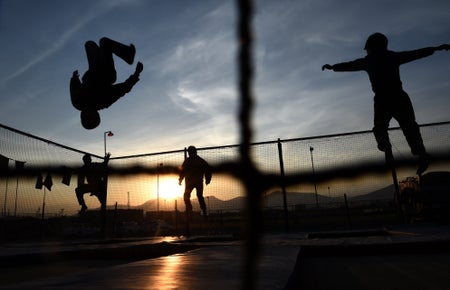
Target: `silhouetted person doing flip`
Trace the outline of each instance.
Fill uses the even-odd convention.
[[[78,70],[74,70],[70,83],[71,102],[75,108],[81,111],[81,122],[84,128],[89,129],[96,128],[100,123],[100,116],[98,111],[109,107],[120,98],[130,91],[139,80],[139,76],[143,69],[142,63],[138,62],[134,73],[124,82],[115,84],[117,77],[113,58],[113,54],[124,60],[127,63],[131,65],[134,61],[136,51],[133,44],[125,45],[116,41],[104,37],[99,40],[99,45],[92,41],[86,41],[85,46],[89,68],[82,77],[82,82],[79,78]]]
[[[205,216],[207,215],[207,210],[205,201],[203,195],[203,184],[204,178],[207,186],[210,182],[212,177],[212,173],[211,169],[209,165],[204,159],[197,155],[197,149],[193,146],[189,146],[187,150],[189,157],[183,162],[181,170],[179,177],[179,185],[183,184],[182,183],[183,179],[185,179],[185,183],[184,200],[186,207],[186,212],[188,213],[192,212],[192,205],[190,199],[191,192],[195,188],[200,207],[202,211]]]
[[[84,212],[87,208],[84,198],[84,193],[92,193],[89,195],[93,195],[97,197],[101,205],[101,209],[106,210],[107,185],[106,183],[107,179],[107,168],[109,160],[110,154],[106,155],[104,160],[102,163],[92,162],[91,156],[87,153],[83,158],[84,165],[80,169],[78,176],[77,188],[75,190],[78,202],[81,207],[80,213]]]
[[[388,133],[389,122],[393,118],[397,120],[410,147],[412,154],[419,156],[419,165],[416,173],[420,175],[427,169],[430,159],[425,149],[419,127],[415,119],[415,115],[412,104],[408,95],[403,89],[400,77],[400,65],[422,58],[432,55],[435,51],[442,50],[450,50],[450,45],[446,44],[435,47],[428,47],[420,49],[408,51],[396,52],[388,50],[388,40],[386,36],[380,33],[374,33],[368,37],[364,48],[367,53],[366,57],[357,59],[349,62],[345,62],[332,65],[327,64],[323,65],[322,70],[328,69],[339,72],[346,71],[367,71],[372,87],[374,94],[374,124],[373,131],[377,144],[378,149],[386,153],[388,163],[392,161],[388,156],[392,155],[391,145]]]

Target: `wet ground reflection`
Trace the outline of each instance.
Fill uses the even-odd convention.
[[[193,289],[211,289],[211,282],[214,286],[214,289],[237,289],[239,286],[241,255],[241,250],[239,246],[233,246],[231,247],[216,247],[196,249],[185,253],[152,259],[139,262],[140,267],[147,267],[146,289]]]
[[[180,270],[181,267],[186,267],[186,260],[182,254],[178,254],[159,258],[160,262],[160,268],[155,272],[151,273],[149,282],[147,289],[154,289],[155,286],[158,289],[181,289],[179,280]]]
[[[242,267],[245,256],[242,246],[238,243],[209,243],[201,247],[184,253],[133,261],[98,259],[71,261],[70,269],[61,263],[53,263],[48,267],[60,267],[59,271],[53,271],[53,274],[38,276],[40,274],[31,274],[18,268],[10,273],[18,276],[16,281],[3,282],[8,288],[3,288],[0,282],[0,288],[5,289],[117,289],[125,290],[158,289],[166,290],[171,289],[195,290],[202,289],[227,290],[240,288],[242,280]],[[296,261],[298,250],[298,245],[288,245],[285,240],[283,243],[266,244],[258,268],[259,273],[257,289],[282,289],[288,278]],[[30,266],[28,270],[36,272],[43,266]],[[133,245],[142,243],[139,241],[133,241]]]

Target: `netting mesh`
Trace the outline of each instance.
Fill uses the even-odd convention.
[[[340,175],[341,170],[359,164],[382,163],[384,159],[383,153],[378,151],[372,133],[367,131],[328,136],[283,140],[252,144],[251,153],[257,167],[263,174],[280,176],[280,148],[284,169],[284,174],[300,176],[300,181],[287,186],[287,202],[289,206],[301,204],[312,205],[316,204],[315,195],[321,204],[332,202],[346,194],[350,196],[362,195],[392,184],[392,179],[388,171],[380,172],[359,172],[357,167],[353,169],[355,175],[350,178]],[[41,215],[45,201],[45,216],[75,215],[79,209],[75,194],[76,180],[76,171],[82,164],[82,157],[85,152],[33,136],[5,126],[0,126],[1,155],[8,160],[9,174],[4,171],[0,179],[0,202],[3,215]],[[145,211],[171,211],[176,209],[184,212],[184,203],[182,198],[184,186],[178,185],[177,167],[181,165],[185,157],[185,149],[176,151],[129,156],[112,157],[109,164],[114,170],[108,180],[108,207],[117,204],[119,208],[141,208]],[[211,184],[205,187],[204,195],[210,211],[238,211],[243,209],[244,187],[234,173],[221,171],[214,174]],[[427,149],[432,156],[444,156],[449,153],[450,123],[440,123],[421,126],[421,130]],[[225,163],[237,163],[239,158],[239,145],[198,148],[198,153],[215,168]],[[394,154],[398,159],[411,158],[411,154],[401,130],[395,129],[390,131]],[[283,207],[282,198],[273,194],[281,190],[279,184],[275,184],[266,192],[263,206],[268,207]],[[53,184],[50,188],[35,189],[36,179],[39,174],[44,178],[50,174]],[[399,180],[415,174],[416,166],[405,166],[398,169]],[[448,162],[432,162],[429,171],[448,171]],[[95,209],[99,208],[98,200],[94,197],[85,196],[86,202],[89,208]],[[70,185],[62,184],[62,178],[66,172],[71,173]],[[314,175],[320,176],[324,172],[335,172],[315,182]],[[25,162],[23,174],[16,171],[16,164]],[[198,210],[194,189],[192,195],[194,210]],[[93,162],[102,162],[102,157],[93,155]]]

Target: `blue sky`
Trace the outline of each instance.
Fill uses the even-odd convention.
[[[236,63],[236,2],[227,0],[169,1],[136,0],[74,1],[44,0],[0,0],[0,123],[65,145],[103,155],[103,132],[111,130],[115,135],[108,139],[108,150],[115,156],[175,150],[191,145],[199,147],[235,144],[239,142],[239,132],[236,114],[238,106]],[[254,1],[255,11],[253,26],[255,37],[254,54],[255,70],[254,91],[256,104],[253,121],[255,142],[372,129],[372,94],[366,73],[339,73],[321,70],[322,64],[342,62],[364,56],[363,46],[367,36],[378,30],[388,36],[391,50],[408,50],[450,42],[450,0],[365,1],[306,0],[302,1]],[[94,130],[85,130],[80,124],[79,113],[70,103],[69,79],[76,68],[82,74],[88,69],[83,43],[88,40],[97,41],[104,36],[137,46],[136,60],[145,64],[140,80],[130,93],[109,108],[101,111],[102,124]],[[449,121],[450,103],[450,52],[440,51],[429,57],[403,66],[401,71],[404,87],[412,99],[418,123]],[[118,81],[125,80],[135,69],[116,58]]]

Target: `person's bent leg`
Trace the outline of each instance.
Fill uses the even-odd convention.
[[[391,118],[390,113],[385,110],[380,104],[374,103],[374,122],[373,133],[375,137],[377,144],[379,150],[384,152],[392,147],[389,138],[388,131],[389,123]]]
[[[207,213],[207,210],[205,201],[203,195],[203,184],[198,186],[197,185],[196,190],[197,198],[201,209],[204,215],[208,214]]]
[[[80,213],[85,211],[87,208],[84,198],[84,194],[90,191],[86,191],[86,188],[82,187],[77,187],[75,190],[77,199],[80,206],[81,206]]]
[[[88,62],[88,66],[90,71],[97,71],[101,65],[101,52],[99,46],[93,41],[87,41],[85,44],[85,50]]]
[[[96,192],[93,192],[92,195],[95,195],[99,201],[101,206],[101,210],[106,210],[106,192],[104,191],[100,191]]]
[[[401,107],[399,107],[394,117],[398,122],[401,128],[410,148],[413,155],[421,155],[426,154],[425,146],[424,146],[422,137],[420,132],[420,128],[415,119],[415,114],[413,109],[412,104],[408,96],[406,96],[402,101]]]
[[[403,100],[402,108],[398,110],[398,111],[395,117],[399,124],[401,128],[413,155],[419,156],[417,174],[420,175],[428,168],[430,161],[430,157],[426,151],[420,131],[420,128],[416,121],[414,111],[409,97],[405,100]]]
[[[191,191],[194,189],[191,187],[186,186],[185,190],[184,195],[183,194],[186,210],[186,212],[192,212],[192,205],[190,199]]]
[[[114,54],[129,64],[133,64],[136,51],[134,44],[126,45],[108,38],[104,37],[100,39],[100,46],[105,53],[110,54]]]

